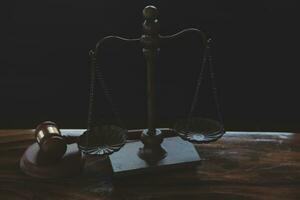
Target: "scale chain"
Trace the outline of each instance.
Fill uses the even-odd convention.
[[[89,104],[88,117],[87,126],[87,130],[91,130],[91,128],[93,124],[93,111],[94,101],[95,83],[95,64],[96,62],[95,57],[95,53],[92,49],[89,53],[90,57],[90,83],[89,100]]]
[[[217,111],[217,114],[220,122],[223,128],[224,128],[223,118],[220,107],[220,104],[218,100],[218,94],[216,85],[215,76],[213,69],[212,55],[211,52],[211,38],[210,40],[209,38],[207,47],[208,49],[208,62],[210,73],[212,86],[213,96],[214,94],[214,99]]]
[[[211,39],[208,39],[207,42],[203,55],[202,64],[201,62],[201,67],[197,81],[197,83],[196,88],[191,107],[188,117],[188,120],[186,125],[186,129],[188,130],[190,125],[193,114],[199,98],[199,92],[201,84],[202,84],[203,78],[204,69],[207,62],[208,62],[208,64],[212,87],[211,87],[213,94],[219,120],[223,128],[223,118],[220,109],[220,105],[218,100],[217,91],[215,80],[215,76],[214,74],[212,62],[211,47]]]
[[[116,105],[114,104],[111,91],[110,90],[108,87],[104,77],[104,73],[103,73],[101,65],[98,63],[96,63],[95,67],[96,77],[96,81],[97,79],[100,83],[104,93],[105,97],[109,103],[112,111],[116,119],[118,124],[122,127],[124,127],[124,124],[122,120],[121,119],[120,112],[118,110]]]
[[[93,122],[94,124],[94,107],[93,109],[94,103],[95,89],[96,81],[99,81],[103,90],[105,97],[109,103],[111,107],[111,109],[118,123],[122,127],[124,127],[124,123],[121,119],[120,114],[118,110],[113,102],[111,93],[105,81],[101,66],[102,65],[97,64],[96,56],[94,52],[95,51],[91,51],[91,74],[90,93],[89,107],[88,120],[88,129],[90,129],[92,125]]]
[[[201,65],[200,72],[198,77],[197,82],[195,93],[193,99],[190,110],[188,117],[188,122],[186,126],[188,126],[185,128],[189,128],[190,122],[196,106],[199,97],[199,93],[200,87],[202,83],[203,78],[203,74],[206,62],[207,62],[207,56],[208,50],[209,49],[205,48]]]

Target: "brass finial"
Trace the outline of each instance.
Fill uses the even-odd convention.
[[[143,9],[143,15],[146,20],[153,20],[157,19],[158,15],[158,11],[156,7],[151,5],[147,6]]]

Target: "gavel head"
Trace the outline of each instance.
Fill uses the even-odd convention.
[[[55,123],[50,121],[45,121],[37,126],[35,130],[35,136],[36,140],[40,147],[41,153],[46,157],[52,160],[57,160],[61,158],[65,153],[67,148],[67,144],[62,136],[60,131]]]

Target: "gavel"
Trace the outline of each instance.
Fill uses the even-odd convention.
[[[41,153],[44,157],[53,161],[56,161],[60,159],[65,153],[67,149],[67,143],[63,136],[62,135],[56,123],[49,121],[45,121],[37,126],[35,130],[35,137],[38,144],[40,148]]]
[[[41,123],[36,127],[35,132],[35,138],[36,142],[29,146],[26,150],[22,156],[20,160],[20,168],[24,173],[34,177],[43,178],[54,178],[71,177],[81,172],[84,164],[84,160],[81,153],[76,144],[71,144],[76,142],[72,141],[63,135],[58,127],[56,123],[50,121],[46,121]]]

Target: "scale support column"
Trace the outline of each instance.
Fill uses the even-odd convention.
[[[155,118],[156,118],[155,113],[156,110],[155,105],[155,69],[159,52],[159,32],[158,13],[157,9],[153,6],[148,6],[144,8],[143,13],[145,20],[143,24],[143,29],[144,33],[141,37],[141,42],[143,46],[143,52],[145,57],[147,70],[147,99],[148,129],[144,130],[141,136],[141,140],[145,146],[142,149],[141,147],[138,153],[139,157],[149,162],[154,162],[160,160],[166,156],[166,151],[160,146],[163,140],[163,136],[160,130],[156,129]]]

